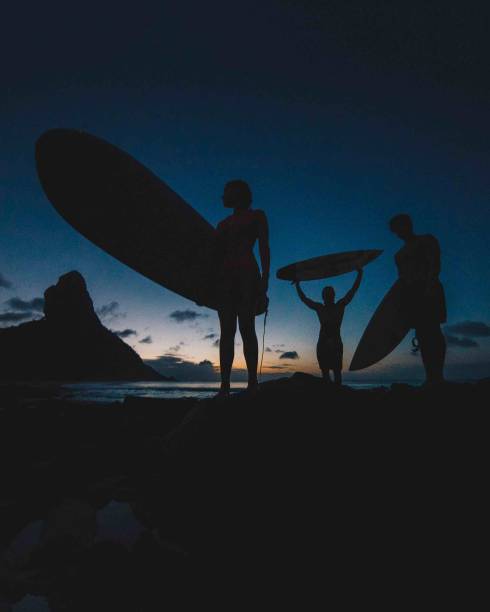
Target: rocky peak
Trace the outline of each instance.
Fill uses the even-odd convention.
[[[46,318],[50,323],[59,324],[65,323],[73,326],[74,322],[100,322],[95,312],[92,300],[88,292],[84,278],[78,271],[71,271],[61,276],[56,284],[49,287],[44,293],[44,313]]]
[[[96,313],[83,276],[76,270],[61,276],[56,284],[45,290],[44,318],[8,328],[0,329],[0,380],[48,380],[52,381],[77,380],[164,380],[162,376],[145,364],[134,350],[101,323]]]

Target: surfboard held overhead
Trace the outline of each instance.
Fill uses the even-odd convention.
[[[281,280],[296,281],[317,280],[337,276],[353,271],[366,265],[378,257],[384,251],[377,249],[359,250],[325,255],[293,263],[279,269],[276,274],[277,278]]]

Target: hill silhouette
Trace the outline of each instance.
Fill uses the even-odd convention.
[[[114,333],[107,329],[101,322],[96,313],[83,276],[76,270],[61,276],[56,284],[48,288],[44,294],[44,318],[0,330],[0,358],[2,365],[0,372],[0,380],[41,380],[63,381],[104,380],[169,380],[144,363],[137,353]]]

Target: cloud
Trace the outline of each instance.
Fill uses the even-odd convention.
[[[4,313],[0,313],[0,323],[14,323],[24,321],[32,318],[37,314],[33,312],[6,312]]]
[[[121,305],[117,301],[113,301],[100,307],[96,309],[97,315],[101,318],[108,318],[112,319],[123,318],[127,315],[119,311]]]
[[[455,324],[446,326],[445,331],[451,334],[456,334],[464,336],[473,337],[490,337],[490,326],[483,322],[471,321],[465,321]]]
[[[295,351],[287,351],[283,353],[282,353],[279,358],[282,359],[299,359],[299,356],[297,352]]]
[[[475,341],[469,338],[459,338],[455,336],[450,335],[446,335],[446,339],[448,346],[455,346],[463,348],[474,348],[479,347],[479,344]]]
[[[149,334],[148,336],[146,336],[139,341],[139,343],[150,344],[153,342],[152,338]]]
[[[203,337],[203,340],[209,340],[214,339],[218,336],[217,335],[216,333],[209,333]]]
[[[192,310],[186,309],[188,310],[177,310],[173,312],[168,316],[178,323],[182,323],[188,321],[194,321],[198,318],[205,318],[209,315],[203,314]]]
[[[110,330],[119,337],[123,339],[127,338],[133,335],[137,335],[137,334],[136,330],[131,329],[127,328],[128,329],[120,330]]]
[[[189,361],[174,355],[163,355],[156,358],[145,360],[145,363],[150,366],[163,375],[168,377],[172,376],[181,381],[215,382],[219,380],[219,375],[211,361],[206,359],[197,363]]]
[[[180,343],[177,345],[169,347],[169,349],[168,350],[173,353],[178,352],[181,350],[181,345]]]
[[[220,338],[218,337],[212,344],[213,347],[219,348],[220,344]],[[236,348],[237,347],[241,346],[241,343],[238,341],[236,339],[234,344]]]
[[[9,281],[0,273],[0,287],[9,289],[10,288],[12,287],[12,283]]]
[[[272,349],[270,347],[266,347],[265,350],[265,352],[272,352]]]
[[[10,299],[5,302],[12,310],[16,311],[20,311],[24,312],[31,311],[43,312],[44,304],[44,298],[35,298],[29,301],[25,301],[17,297],[15,297]]]

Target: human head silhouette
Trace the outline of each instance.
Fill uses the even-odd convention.
[[[222,197],[225,208],[246,209],[250,207],[252,200],[252,193],[248,184],[244,180],[236,179],[237,180],[232,180],[226,183]]]
[[[326,304],[333,304],[335,300],[335,291],[333,287],[331,286],[327,286],[323,289],[322,293],[322,297],[325,305]]]
[[[391,219],[389,223],[390,230],[402,240],[406,240],[414,235],[412,221],[408,214],[398,214]]]

